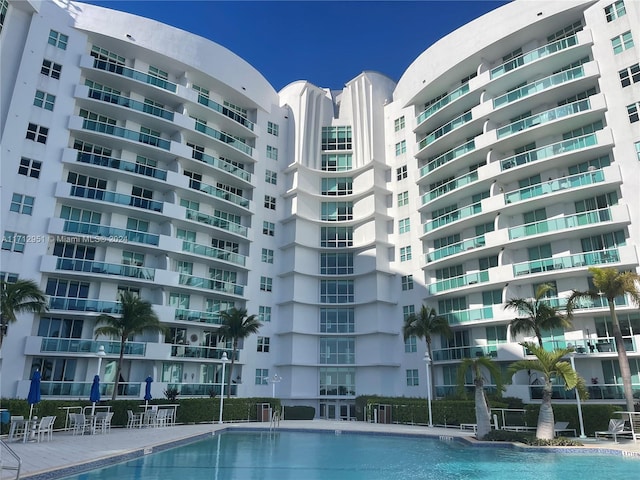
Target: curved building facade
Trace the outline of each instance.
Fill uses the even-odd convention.
[[[312,405],[321,418],[354,419],[356,395],[426,396],[425,341],[402,337],[403,320],[426,303],[450,321],[454,337],[433,339],[433,380],[436,396],[452,394],[460,359],[488,355],[503,366],[526,355],[507,327],[514,314],[503,307],[509,298],[531,298],[538,284],[554,285],[548,302],[562,307],[572,289],[590,288],[589,266],[638,270],[640,125],[639,6],[634,2],[511,2],[439,40],[414,61],[397,83],[380,73],[366,71],[335,92],[299,80],[276,92],[257,70],[218,44],[154,21],[85,4],[0,0],[2,183],[2,272],[5,279],[33,278],[49,296],[49,313],[23,316],[9,328],[2,350],[2,396],[26,397],[32,370],[43,371],[43,395],[52,398],[87,397],[101,344],[108,352],[101,373],[106,394],[112,388],[119,345],[107,338],[93,339],[98,315],[119,313],[118,292],[131,291],[150,301],[167,330],[166,335],[139,335],[127,344],[120,397],[142,398],[145,377],[153,376],[155,397],[171,386],[183,396],[208,396],[221,390],[222,352],[233,353],[219,335],[220,312],[236,305],[261,319],[261,331],[244,341],[230,379],[233,396],[277,396],[290,405]],[[591,401],[624,401],[606,301],[582,304],[568,330],[545,332],[545,347],[576,346],[578,372],[593,380]],[[620,298],[617,306],[628,348],[635,389],[640,392],[640,315],[630,299]],[[515,377],[507,393],[532,402],[539,396],[534,378]]]

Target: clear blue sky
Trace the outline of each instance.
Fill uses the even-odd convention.
[[[251,64],[278,90],[295,80],[307,80],[320,87],[339,89],[347,82],[365,70],[373,70],[387,75],[397,81],[408,66],[425,50],[438,39],[481,15],[502,5],[505,1],[458,0],[439,1],[228,1],[84,0],[86,2],[151,18],[207,38],[227,48]]]

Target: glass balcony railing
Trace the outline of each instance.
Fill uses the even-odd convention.
[[[478,174],[477,170],[454,179],[433,189],[422,196],[422,203],[423,205],[445,194],[475,181],[478,179]]]
[[[231,358],[231,352],[227,349],[201,346],[185,345],[171,345],[171,357],[186,358],[220,359],[222,358],[222,354],[226,352],[229,358]],[[239,361],[239,356],[235,359]]]
[[[244,266],[246,262],[246,258],[245,256],[222,249],[207,246],[186,241],[183,241],[182,248],[183,251],[205,256],[216,259],[227,261],[239,265]]]
[[[197,277],[185,274],[179,274],[179,284],[182,285],[199,288],[211,290],[229,294],[242,296],[244,292],[244,287],[241,285],[226,281],[212,279]]]
[[[586,386],[588,391],[590,400],[624,400],[625,398],[622,384],[590,384]],[[553,385],[552,390],[552,399],[556,400],[575,400],[575,389],[568,390],[562,385]],[[543,387],[538,385],[529,385],[530,395],[532,400],[538,400],[542,399],[543,393]],[[640,383],[632,384],[633,398],[640,398]]]
[[[480,202],[472,204],[447,213],[439,217],[425,223],[423,228],[425,233],[462,219],[482,212],[481,204]]]
[[[481,283],[489,281],[489,275],[488,271],[481,271],[475,273],[467,274],[438,281],[429,285],[429,291],[432,295],[440,292],[473,284]]]
[[[602,182],[605,181],[604,173],[601,169],[560,178],[534,185],[510,192],[504,194],[505,203],[508,204],[530,199],[547,194]]]
[[[53,338],[47,337],[42,339],[41,348],[41,352],[66,352],[97,353],[99,346],[104,346],[107,354],[120,355],[121,343],[118,341],[99,341],[87,339],[67,338]],[[124,346],[124,355],[144,356],[146,352],[146,343],[142,342],[135,342],[127,341]]]
[[[193,310],[186,309],[180,308],[176,308],[175,315],[175,320],[176,320],[205,323],[211,324],[215,324],[220,325],[222,322],[219,311],[217,312],[212,312]]]
[[[497,129],[497,138],[501,139],[519,132],[536,126],[554,121],[580,112],[589,110],[591,107],[589,98],[572,103],[560,106],[528,117]]]
[[[199,122],[195,122],[195,130],[205,134],[215,139],[227,144],[232,147],[252,157],[253,148],[237,139],[231,136],[216,130],[205,125]]]
[[[489,319],[493,318],[493,306],[485,306],[481,308],[469,309],[460,311],[450,312],[442,314],[439,314],[439,316],[446,318],[449,324],[450,325],[454,325],[474,321]]]
[[[130,130],[110,124],[98,122],[91,120],[84,119],[82,128],[88,130],[115,136],[160,148],[166,150],[170,150],[171,142],[156,136]]]
[[[202,396],[211,397],[215,396],[219,398],[221,394],[222,387],[221,383],[173,383],[168,384],[168,388],[175,389],[177,390],[180,396]],[[230,396],[237,396],[237,385],[233,384],[230,385],[226,382],[224,390],[225,395],[230,388]]]
[[[446,134],[458,128],[472,120],[472,115],[471,111],[468,111],[456,118],[434,131],[430,133],[424,138],[419,142],[419,150],[424,148]]]
[[[597,299],[590,299],[584,298],[577,301],[576,306],[577,309],[581,309],[608,308],[608,302],[606,298],[602,297]],[[540,301],[554,307],[563,308],[567,306],[567,297],[546,297]],[[621,296],[615,298],[615,304],[619,306],[629,305],[625,296]]]
[[[132,99],[131,98],[99,90],[91,89],[90,88],[88,96],[90,98],[122,106],[137,111],[148,114],[171,121],[174,119],[174,113],[159,107]]]
[[[235,176],[248,182],[252,181],[251,180],[251,174],[245,170],[237,166],[230,162],[226,161],[222,159],[216,158],[198,151],[193,151],[193,158],[208,164],[214,167],[229,173]]]
[[[472,140],[462,145],[460,145],[432,159],[424,166],[420,168],[420,176],[423,177],[435,169],[475,149],[475,141]]]
[[[67,233],[75,233],[103,238],[107,240],[112,239],[115,241],[121,241],[141,243],[155,246],[159,246],[159,235],[151,234],[144,232],[117,228],[89,223],[66,220],[64,223],[63,231]]]
[[[96,59],[94,61],[94,68],[114,73],[148,84],[167,90],[173,93],[177,92],[177,85],[161,78],[120,65]]]
[[[595,251],[560,257],[548,258],[514,264],[513,271],[514,276],[573,268],[579,267],[599,265],[620,262],[620,257],[617,249],[609,249],[607,250]]]
[[[545,90],[579,78],[584,77],[584,69],[582,65],[544,78],[511,91],[493,99],[493,105],[494,109],[500,107]]]
[[[419,125],[428,118],[447,105],[458,98],[463,96],[471,90],[468,83],[464,84],[438,101],[434,103],[425,109],[417,118],[417,125]]]
[[[512,59],[494,68],[490,72],[490,78],[493,79],[498,77],[510,71],[544,57],[563,50],[575,45],[577,45],[577,35],[573,35],[548,44],[544,46],[531,51],[527,52],[522,55]]]
[[[206,184],[196,180],[190,179],[189,183],[189,187],[193,189],[230,202],[245,208],[249,208],[250,202],[248,199],[223,189]]]
[[[154,280],[155,274],[155,269],[151,268],[127,265],[106,263],[97,261],[68,258],[58,258],[56,264],[56,270],[72,271],[110,275],[148,280]]]
[[[241,115],[235,111],[228,108],[213,101],[202,95],[198,95],[198,101],[199,103],[208,107],[213,110],[218,112],[230,118],[240,124],[253,131],[254,129],[254,124],[245,117]]]
[[[569,215],[559,218],[535,222],[515,227],[509,229],[509,239],[516,239],[534,235],[574,228],[609,221],[612,219],[610,208],[604,208],[596,210]]]
[[[78,398],[89,398],[92,382],[51,381],[41,381],[41,396],[54,396]],[[140,398],[141,387],[141,383],[125,383],[118,383],[118,397],[125,397]],[[109,397],[113,394],[114,383],[106,383],[100,382],[100,392],[102,397]]]
[[[116,204],[136,207],[157,212],[162,212],[163,207],[163,203],[139,197],[93,188],[75,185],[71,185],[70,192],[70,196],[92,199]]]
[[[82,152],[78,152],[77,157],[78,162],[106,167],[119,170],[138,174],[153,178],[156,178],[165,181],[167,177],[167,171],[148,166],[115,158]]]
[[[426,255],[427,262],[435,261],[443,258],[457,254],[464,251],[483,246],[485,245],[485,239],[484,234],[476,237],[442,247]]]
[[[497,357],[497,346],[463,346],[461,347],[456,347],[444,349],[433,350],[433,361],[440,361],[459,360],[469,358],[474,358],[486,356]]]
[[[70,297],[53,297],[49,297],[49,310],[64,310],[75,311],[92,312],[112,314],[118,314],[122,313],[122,307],[119,302]]]
[[[528,163],[549,158],[567,152],[597,145],[597,138],[596,134],[590,134],[583,136],[574,138],[552,144],[533,150],[506,158],[501,161],[501,170],[505,170]]]
[[[212,226],[218,228],[226,230],[233,233],[241,235],[246,237],[248,235],[248,231],[247,227],[213,216],[199,212],[195,210],[187,209],[186,212],[186,219],[194,221]]]

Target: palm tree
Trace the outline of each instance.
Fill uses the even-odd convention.
[[[0,283],[1,294],[0,329],[0,349],[4,338],[7,333],[9,323],[14,323],[17,319],[17,314],[24,313],[34,313],[38,314],[48,311],[47,299],[45,293],[41,291],[37,284],[31,280],[17,280],[14,282],[8,282],[3,279]]]
[[[247,338],[252,334],[257,333],[262,324],[258,319],[256,315],[247,315],[247,310],[243,308],[238,309],[234,307],[220,314],[222,322],[219,333],[223,340],[232,342],[233,353],[231,358],[231,362],[229,370],[229,379],[232,379],[232,373],[237,355],[239,340]],[[227,386],[227,398],[230,398],[231,393],[230,382],[226,382]]]
[[[500,369],[489,357],[479,357],[474,359],[468,358],[463,359],[458,369],[457,381],[459,389],[464,393],[465,380],[468,371],[471,370],[473,378],[475,399],[475,407],[477,430],[476,438],[481,440],[491,431],[491,416],[484,388],[485,382],[484,372],[488,372],[490,376],[494,378],[498,393],[503,390]]]
[[[536,289],[534,299],[513,298],[506,302],[505,309],[510,309],[527,316],[514,318],[509,324],[513,338],[519,333],[527,333],[534,332],[540,347],[543,345],[542,334],[542,330],[552,330],[556,328],[571,328],[570,314],[566,316],[560,313],[559,309],[549,304],[545,299],[548,292],[556,290],[551,284],[541,284]]]
[[[150,302],[142,299],[135,294],[127,291],[122,291],[119,296],[122,311],[121,315],[117,317],[107,314],[101,314],[97,319],[97,324],[106,324],[103,326],[97,327],[94,332],[96,340],[101,335],[112,337],[120,341],[120,352],[116,370],[114,389],[112,395],[112,400],[116,400],[126,344],[130,337],[147,331],[152,332],[164,333],[166,329],[160,322],[159,318],[154,311]]]
[[[432,336],[438,334],[443,335],[447,337],[451,337],[452,333],[451,329],[446,318],[439,316],[434,308],[428,307],[423,304],[418,315],[414,313],[408,316],[405,320],[403,327],[403,335],[405,342],[409,337],[414,336],[420,339],[424,338],[426,345],[429,358],[433,359],[432,352]],[[432,380],[431,385],[432,393],[431,397],[435,399],[435,392],[434,383]],[[431,368],[430,362],[427,368]],[[433,374],[429,376],[433,379]]]
[[[572,367],[570,363],[562,358],[573,352],[573,348],[556,349],[550,352],[531,342],[522,342],[521,345],[531,352],[537,358],[533,360],[519,360],[510,365],[508,371],[510,377],[519,371],[527,371],[534,370],[541,373],[543,378],[542,402],[539,413],[536,434],[536,438],[550,440],[554,438],[554,416],[551,401],[554,380],[563,382],[566,390],[577,388],[581,398],[589,398],[586,390],[584,381]]]
[[[572,312],[574,308],[579,307],[579,301],[586,298],[591,299],[597,299],[601,296],[607,298],[612,325],[612,333],[615,341],[623,387],[627,411],[634,411],[634,401],[630,367],[622,334],[615,307],[615,299],[626,294],[630,297],[634,304],[640,305],[640,291],[638,286],[640,282],[640,275],[634,272],[620,272],[614,268],[602,268],[592,267],[588,270],[593,276],[594,290],[586,291],[574,291],[570,297],[567,306],[567,311]]]

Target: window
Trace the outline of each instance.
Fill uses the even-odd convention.
[[[325,333],[353,333],[355,330],[354,308],[320,308],[320,332]]]
[[[171,292],[168,301],[168,305],[174,307],[178,309],[190,309],[190,295],[188,294],[179,293],[175,292]]]
[[[245,118],[247,118],[248,113],[247,109],[246,109],[242,107],[231,103],[225,100],[223,103],[224,106],[234,111],[240,115]]]
[[[272,264],[274,263],[274,251],[270,249],[262,248],[262,262]]]
[[[274,236],[275,232],[275,224],[271,222],[263,221],[263,231],[262,229],[263,234],[270,236]]]
[[[341,248],[353,246],[353,227],[321,227],[321,247],[334,248]]]
[[[352,169],[352,154],[323,154],[321,158],[322,164],[322,170],[327,171],[344,171]]]
[[[269,170],[266,170],[265,175],[265,182],[271,184],[276,185],[277,183],[277,173],[273,171]]]
[[[19,278],[19,274],[15,273],[5,272],[1,272],[0,270],[0,280],[4,281],[7,283],[15,283]]]
[[[395,144],[395,155],[398,156],[402,154],[406,153],[406,142],[407,141],[403,140],[402,141]]]
[[[319,372],[320,376],[319,383],[319,396],[355,396],[356,374],[355,368],[335,367],[322,367]]]
[[[399,181],[403,179],[407,178],[407,165],[405,165],[396,169],[397,180]]]
[[[30,196],[14,193],[13,193],[10,207],[10,211],[23,214],[30,215],[32,214],[33,207],[35,198]]]
[[[320,338],[320,352],[319,364],[355,364],[355,342],[354,338],[334,338]]]
[[[272,135],[277,136],[279,135],[279,125],[269,121],[267,125],[267,133]]]
[[[8,0],[0,0],[0,32],[1,32],[5,22],[6,16],[8,9]]]
[[[268,385],[269,374],[269,370],[267,369],[256,369],[255,378],[255,384],[258,385]]]
[[[632,83],[636,83],[640,82],[640,64],[637,63],[629,67],[619,71],[619,75],[621,83],[623,88],[628,86]]]
[[[59,64],[46,59],[42,61],[41,74],[48,76],[54,79],[59,79],[61,75],[62,65]]]
[[[415,315],[415,306],[413,305],[407,305],[402,307],[403,311],[403,320],[407,321],[406,320],[409,316],[414,315]]]
[[[635,103],[627,106],[627,109],[630,123],[634,123],[639,121],[639,114],[638,112],[640,108],[640,101]]]
[[[417,337],[414,335],[410,335],[410,336],[406,338],[404,342],[405,344],[405,353],[416,353],[417,351]]]
[[[322,195],[335,196],[348,195],[352,193],[352,177],[337,177],[335,178],[323,178],[321,184],[321,191]]]
[[[626,13],[625,5],[623,0],[620,0],[609,5],[604,8],[605,15],[607,22],[611,22],[620,17],[625,15]]]
[[[405,247],[401,247],[400,250],[400,261],[402,262],[406,261],[411,260],[412,256],[411,250],[411,246],[407,246]]]
[[[354,292],[354,280],[321,280],[320,285],[320,303],[352,303],[355,301]]]
[[[23,253],[25,248],[26,240],[26,235],[19,233],[9,231],[5,231],[3,235],[3,239],[1,248],[4,250],[11,251],[19,253]]]
[[[45,289],[45,293],[50,296],[55,297],[78,298],[88,298],[90,284],[87,282],[82,282],[53,278],[49,278]]]
[[[164,80],[168,80],[168,73],[154,66],[149,66],[148,73],[153,76]]]
[[[640,142],[636,142],[634,145],[635,145],[636,152],[637,154],[637,158],[640,162]]]
[[[269,306],[259,306],[258,313],[258,320],[261,322],[270,322],[271,320],[271,307]]]
[[[40,319],[37,336],[51,338],[81,338],[83,324],[83,320],[77,319],[66,319],[58,318],[44,317]]]
[[[328,127],[322,127],[322,142],[321,146],[322,150],[351,150],[352,146],[352,139],[351,126],[330,126]]]
[[[125,58],[115,53],[108,50],[92,44],[92,48],[90,54],[93,57],[102,62],[106,62],[110,64],[124,66],[126,61]]]
[[[41,143],[46,144],[48,133],[48,128],[37,125],[38,124],[29,123],[26,135],[26,139],[32,140]]]
[[[267,145],[266,151],[266,155],[268,159],[278,160],[278,149],[275,147]]]
[[[628,49],[633,48],[634,44],[632,36],[631,31],[628,31],[610,40],[612,44],[614,54],[618,54]]]
[[[272,290],[272,285],[273,279],[269,277],[264,276],[260,276],[260,290],[262,291],[271,292]]]
[[[398,222],[398,226],[399,232],[400,234],[407,233],[410,231],[410,221],[409,217],[404,219],[400,219]]]
[[[320,274],[327,275],[345,275],[353,273],[353,253],[320,253]]]
[[[407,275],[401,277],[402,286],[402,290],[404,291],[408,290],[412,290],[414,286],[413,277],[413,275]]]
[[[270,338],[268,337],[260,337],[260,335],[257,339],[257,352],[268,353],[269,351],[270,342]]]
[[[323,202],[321,206],[321,220],[326,221],[345,221],[353,219],[353,202]]]
[[[404,191],[406,192],[402,192],[397,195],[397,200],[398,206],[403,206],[408,205],[409,201],[409,195],[408,191]]]
[[[419,386],[418,373],[418,369],[407,369],[406,372],[406,376],[407,386]]]
[[[43,108],[52,112],[54,107],[56,97],[55,96],[39,90],[37,90],[35,95],[33,104],[38,107]]]
[[[405,117],[403,116],[400,117],[394,120],[394,131],[397,132],[405,128]]]
[[[26,176],[33,178],[39,178],[42,166],[42,162],[22,157],[20,163],[18,170],[18,174]]]
[[[48,44],[52,45],[63,50],[66,50],[68,42],[68,36],[53,30],[50,30],[48,41]]]
[[[180,205],[188,210],[197,211],[195,212],[199,211],[199,202],[187,200],[188,199],[180,199]]]
[[[268,209],[275,210],[276,208],[276,198],[265,194],[264,199],[264,207]]]

